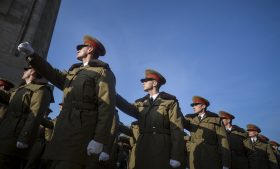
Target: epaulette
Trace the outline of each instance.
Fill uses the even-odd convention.
[[[27,85],[24,87],[32,91],[33,92],[37,91],[38,90],[43,87],[45,87],[50,91],[51,95],[51,103],[55,102],[54,101],[53,90],[52,90],[50,85],[46,83],[39,83],[35,82],[37,83],[31,82],[36,85]]]
[[[232,129],[242,133],[246,133],[246,131],[242,128],[236,125],[234,125],[233,124]]]
[[[108,64],[100,60],[93,60],[89,62],[88,65],[92,67],[102,67],[106,69],[110,70],[110,68]]]
[[[78,63],[74,64],[70,67],[68,71],[71,71],[76,68],[81,67],[82,63]]]
[[[218,115],[218,114],[208,111],[207,110],[205,115],[208,117],[216,117],[220,118]]]
[[[176,96],[170,94],[165,92],[160,92],[159,97],[163,98],[161,99],[169,100],[173,100],[177,101]]]
[[[147,95],[143,97],[136,100],[134,101],[137,102],[143,102],[148,99],[149,99],[149,95],[147,93]]]
[[[192,114],[187,114],[186,113],[185,118],[194,118],[198,115],[194,113]]]
[[[93,60],[89,62],[88,65],[92,67],[102,67],[106,69],[111,70],[108,64],[104,62],[103,62],[100,60]],[[68,71],[72,71],[74,69],[82,66],[84,64],[80,63],[75,63],[77,64],[74,64],[70,67]]]

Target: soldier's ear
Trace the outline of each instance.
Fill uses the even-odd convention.
[[[153,80],[153,85],[154,87],[158,86],[158,82],[155,80]]]
[[[204,104],[202,104],[202,108],[205,109],[206,107],[206,105]]]
[[[94,47],[90,46],[88,46],[88,53],[93,53],[94,51]]]

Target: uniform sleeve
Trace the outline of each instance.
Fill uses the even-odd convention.
[[[135,106],[131,104],[127,101],[121,96],[118,94],[117,93],[116,100],[116,104],[117,108],[118,108],[123,112],[128,115],[137,119],[138,119],[138,111],[136,107],[137,106]]]
[[[32,94],[30,105],[29,108],[30,108],[26,121],[23,127],[19,136],[18,141],[23,142],[29,144],[32,138],[36,134],[40,124],[41,120],[42,119],[44,114],[47,110],[49,106],[50,102],[52,98],[52,95],[50,91],[47,87],[42,87],[38,90],[33,92],[35,93]]]
[[[106,152],[107,154],[111,154],[112,148],[117,137],[118,131],[119,117],[117,112],[115,112],[115,113],[112,124],[111,128],[110,137],[109,136],[108,141],[109,139],[108,144],[106,144],[103,148],[103,152]]]
[[[108,142],[108,138],[110,135],[111,125],[112,123],[115,110],[116,100],[115,83],[115,78],[112,72],[108,70],[104,70],[99,79],[97,83],[97,87],[96,91],[98,94],[98,112],[97,125],[95,130],[95,134],[93,139],[98,142],[105,144]]]
[[[119,124],[119,131],[124,134],[128,136],[133,137],[133,134],[130,128],[126,126],[121,124],[120,126]]]
[[[43,58],[36,54],[32,54],[34,55],[28,57],[27,59],[32,67],[44,77],[54,85],[61,90],[63,90],[64,84],[66,80],[66,73],[64,73],[60,71],[59,70],[54,68],[46,61]]]
[[[53,129],[54,127],[54,125],[52,121],[45,118],[42,118],[41,121],[41,125],[45,127],[46,128]]]
[[[190,120],[188,117],[184,117],[182,118],[182,122],[184,129],[185,129],[189,131],[190,131],[190,125],[191,127]]]
[[[172,142],[170,156],[171,154],[171,159],[181,161],[182,163],[184,156],[185,152],[184,137],[182,121],[182,114],[181,112],[177,101],[174,101],[174,102],[170,108],[169,110],[170,128],[171,144]]]
[[[217,120],[220,125],[216,125],[216,130],[218,141],[219,151],[221,155],[222,163],[222,165],[229,168],[230,166],[230,160],[231,155],[229,145],[225,128],[220,118],[217,118]]]
[[[278,166],[277,160],[275,154],[274,154],[272,149],[270,145],[268,143],[267,145],[267,154],[268,156],[270,169],[279,169]]]

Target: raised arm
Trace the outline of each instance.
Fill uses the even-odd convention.
[[[116,96],[116,104],[117,108],[121,109],[120,110],[126,114],[135,118],[138,119],[138,112],[137,108],[124,99],[123,97],[118,94]]]

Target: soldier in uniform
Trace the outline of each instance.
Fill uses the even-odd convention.
[[[274,141],[269,141],[269,143],[271,146],[276,157],[278,163],[278,167],[280,167],[280,153],[279,148],[280,144],[278,142]]]
[[[188,144],[189,158],[189,165],[190,169],[224,169],[228,169],[230,166],[230,153],[229,144],[227,139],[227,135],[221,119],[218,115],[207,110],[207,109],[210,104],[208,100],[202,97],[198,96],[194,96],[192,99],[193,103],[190,105],[193,107],[194,113],[192,114],[186,114],[184,122],[184,126],[191,134],[191,138]]]
[[[253,157],[254,158],[250,159],[250,169],[278,169],[278,166],[276,158],[273,152],[271,147],[267,142],[263,140],[258,136],[261,131],[261,129],[257,126],[253,124],[248,124],[247,126],[247,130],[249,138],[253,145]]]
[[[11,82],[5,79],[1,78],[0,79],[0,90],[10,91],[10,89],[14,87],[14,84]],[[0,125],[6,111],[7,105],[9,103],[3,100],[0,100]]]
[[[42,120],[41,119],[41,124],[37,133],[37,135],[34,143],[33,144],[31,149],[28,154],[27,158],[27,162],[24,168],[25,169],[37,169],[40,167],[41,157],[43,152],[45,148],[46,143],[48,138],[46,138],[46,127],[53,129],[53,125],[50,118],[48,117],[49,115],[52,111],[49,107],[48,109],[44,114],[44,116]],[[42,124],[43,122],[43,126]]]
[[[18,169],[25,161],[24,159],[28,153],[33,144],[35,140],[36,135],[39,128],[40,122],[51,101],[53,101],[52,92],[51,88],[47,85],[47,81],[42,78],[31,66],[24,68],[24,72],[22,78],[25,82],[25,84],[7,93],[6,91],[0,90],[0,98],[9,102],[6,113],[5,117],[2,121],[0,128],[0,169]]]
[[[137,140],[136,147],[136,154],[135,169],[153,169],[157,168],[164,169],[176,168],[181,165],[184,154],[184,146],[182,121],[182,113],[181,113],[178,101],[176,97],[164,92],[159,92],[160,87],[166,83],[165,78],[155,70],[147,69],[145,78],[141,80],[145,92],[150,93],[143,98],[137,99],[133,105],[129,103],[119,95],[117,95],[117,107],[127,114],[137,119],[139,123],[140,134]]]
[[[225,111],[221,111],[220,110],[219,115],[222,119],[224,125],[226,129],[229,143],[231,152],[231,164],[230,169],[249,169],[249,160],[252,156],[252,149],[253,149],[252,145],[250,141],[247,137],[247,134],[245,130],[236,125],[233,125],[232,122],[235,117],[231,114]]]
[[[108,64],[99,60],[99,56],[104,56],[106,51],[102,43],[96,39],[90,36],[85,36],[83,44],[77,45],[77,59],[83,63],[73,64],[66,73],[54,68],[42,58],[36,54],[31,46],[28,42],[21,43],[17,49],[26,56],[28,61],[36,70],[64,93],[63,100],[63,108],[57,119],[52,139],[47,145],[43,157],[46,160],[44,164],[46,168],[58,169],[80,169],[84,167],[87,156],[100,153],[107,142],[110,135],[111,126],[115,110],[115,102],[116,98],[115,87],[115,77]]]

